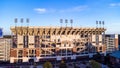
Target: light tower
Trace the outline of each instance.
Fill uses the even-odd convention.
[[[68,20],[66,19],[65,18],[66,28],[67,26]]]
[[[96,28],[98,28],[98,21],[96,21]]]
[[[62,28],[63,19],[60,19],[61,26]]]
[[[103,27],[104,29],[104,24],[105,24],[103,20],[102,22]]]
[[[100,29],[101,27],[101,21],[99,21]]]
[[[26,21],[27,25],[27,34],[28,36],[28,32],[29,24],[29,19],[27,17]]]
[[[71,25],[71,29],[73,25],[73,20],[71,19],[70,21]]]

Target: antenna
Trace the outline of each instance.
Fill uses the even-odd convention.
[[[61,26],[62,28],[63,19],[60,19]]]
[[[72,18],[70,21],[71,25],[72,28],[73,21]]]
[[[66,28],[67,26],[68,20],[66,19],[65,18]]]

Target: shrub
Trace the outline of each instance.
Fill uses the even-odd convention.
[[[43,68],[52,68],[52,64],[51,63],[47,61],[47,62],[44,63]]]
[[[62,60],[59,66],[59,68],[67,68],[66,62],[65,64],[63,60]]]
[[[102,68],[100,63],[97,62],[93,60],[91,60],[90,63],[91,67],[94,68]]]

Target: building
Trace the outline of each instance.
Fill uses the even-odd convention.
[[[116,51],[110,54],[110,62],[112,67],[115,68],[120,68],[120,51]]]
[[[120,50],[120,34],[118,34],[118,42],[119,52]]]
[[[119,34],[106,34],[105,37],[106,49],[107,54],[108,53],[113,53],[111,52],[115,51],[119,49],[118,43],[119,45],[118,41],[119,42],[118,38],[119,40],[118,35]]]
[[[3,30],[4,29],[0,28],[0,38],[2,38],[3,34]]]
[[[20,62],[38,62],[42,60],[43,59],[50,60],[48,59],[58,60],[67,59],[74,60],[72,59],[77,59],[83,56],[87,56],[89,57],[98,52],[104,53],[105,51],[105,44],[104,40],[105,36],[104,37],[105,31],[107,29],[101,28],[92,28],[86,27],[88,28],[72,27],[36,27],[38,26],[32,27],[24,27],[14,26],[16,27],[11,27],[11,30],[13,34],[13,45],[10,50],[10,61],[11,63]]]
[[[9,61],[10,61],[10,48],[12,39],[10,38],[0,38],[0,61],[4,62]]]

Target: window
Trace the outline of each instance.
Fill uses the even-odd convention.
[[[56,47],[56,44],[54,43],[50,44],[54,47]]]
[[[81,34],[81,38],[85,37],[83,36],[85,35]]]
[[[102,47],[100,47],[99,50],[102,50]]]
[[[88,35],[85,35],[85,37],[88,37]]]
[[[58,42],[60,42],[60,39],[58,39]]]
[[[46,38],[50,38],[50,36],[46,36]]]
[[[20,50],[18,52],[18,57],[22,57],[23,56],[23,52],[24,51]]]
[[[66,44],[64,44],[64,47],[66,47]]]
[[[4,54],[0,54],[0,56],[4,56]]]
[[[71,44],[69,44],[69,47],[71,47]]]
[[[22,59],[18,59],[18,63],[22,63]]]
[[[35,51],[36,50],[29,50],[29,57],[34,57]]]

